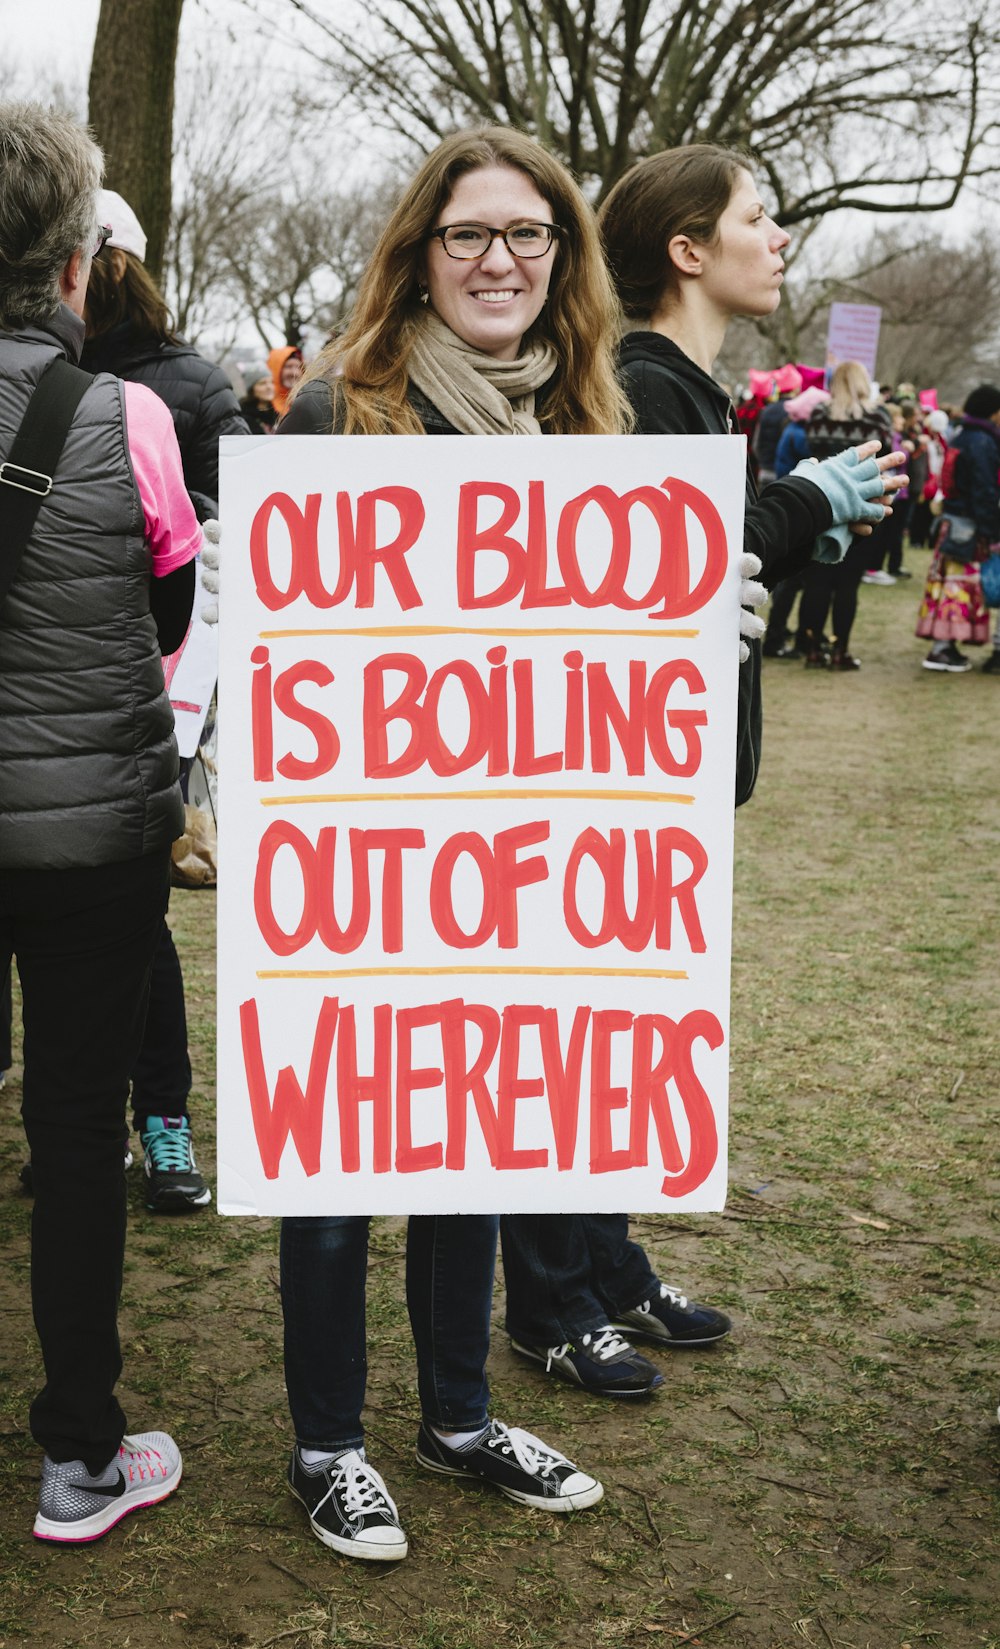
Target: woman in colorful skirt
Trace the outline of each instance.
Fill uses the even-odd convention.
[[[978,646],[989,642],[990,622],[981,587],[980,564],[992,548],[1000,547],[1000,388],[982,384],[967,397],[953,446],[954,458],[950,464],[946,457],[942,489],[945,495],[932,558],[916,628],[917,636],[931,639],[932,647],[923,662],[924,669],[944,673],[962,673],[972,669],[972,661],[960,651],[958,643]]]

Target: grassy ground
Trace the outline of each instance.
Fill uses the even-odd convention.
[[[281,1484],[289,1431],[282,1386],[274,1224],[201,1216],[171,1221],[144,1212],[136,1171],[123,1318],[127,1378],[122,1397],[135,1425],[167,1424],[184,1446],[183,1489],[163,1507],[128,1521],[96,1547],[64,1552],[31,1541],[38,1459],[24,1419],[39,1373],[27,1299],[29,1206],[16,1184],[22,1156],[16,1067],[0,1108],[0,1231],[7,1260],[0,1289],[0,1426],[4,1439],[0,1509],[0,1645],[315,1649],[328,1645],[438,1649],[704,1643],[711,1649],[963,1649],[999,1647],[998,1516],[997,1039],[1000,679],[925,674],[912,630],[919,580],[890,589],[864,588],[855,642],[865,669],[840,678],[775,661],[766,670],[766,764],[756,800],[738,817],[731,1200],[723,1216],[636,1221],[663,1274],[732,1311],[737,1329],[719,1349],[662,1356],[666,1386],[641,1409],[598,1402],[515,1363],[500,1332],[490,1361],[496,1411],[556,1439],[606,1481],[604,1506],[569,1520],[547,1519],[475,1490],[422,1476],[413,1460],[415,1380],[402,1302],[400,1221],[378,1227],[371,1260],[369,1444],[404,1512],[412,1556],[390,1572],[341,1560],[318,1544]],[[185,963],[196,1070],[197,1134],[205,1162],[211,1159],[214,910],[211,894],[176,894],[173,915]]]

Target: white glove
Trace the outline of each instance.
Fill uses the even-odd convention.
[[[220,537],[220,523],[216,520],[209,520],[203,524],[203,541],[201,551],[201,583],[204,590],[217,598],[219,593]],[[204,604],[201,614],[202,620],[209,625],[218,625],[219,613],[218,600]]]
[[[740,663],[746,662],[750,655],[748,641],[762,638],[766,631],[766,621],[753,610],[767,602],[769,593],[763,585],[754,581],[763,568],[759,558],[751,553],[743,553],[740,558],[739,569],[741,577],[740,594]]]

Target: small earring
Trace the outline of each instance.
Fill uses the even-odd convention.
[[[429,291],[426,285],[420,285],[418,289],[419,295],[419,300],[424,306],[429,302]]]

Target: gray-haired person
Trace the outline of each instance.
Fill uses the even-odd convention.
[[[122,1367],[116,1321],[127,1223],[123,1159],[128,1078],[142,1035],[151,961],[168,896],[170,845],[183,823],[172,715],[163,680],[161,652],[178,646],[190,617],[200,530],[188,498],[170,414],[149,389],[73,370],[84,340],[83,312],[91,262],[104,237],[95,207],[104,164],[99,150],[82,127],[35,104],[0,102],[0,527],[5,547],[0,600],[0,975],[15,956],[21,983],[24,1031],[23,1117],[33,1163],[32,1302],[46,1378],[30,1409],[32,1434],[45,1453],[35,1535],[62,1543],[94,1540],[131,1511],[166,1497],[181,1479],[181,1457],[172,1439],[159,1430],[130,1437],[114,1389]]]

